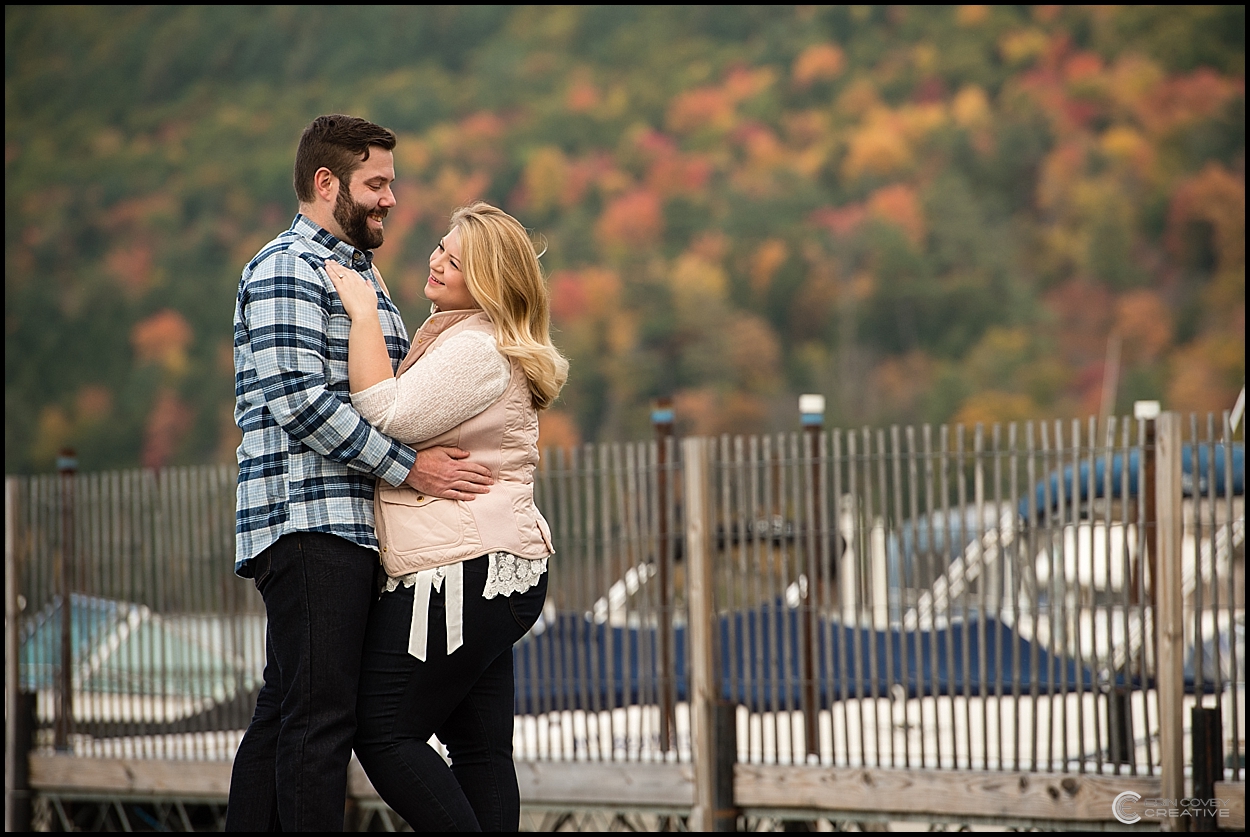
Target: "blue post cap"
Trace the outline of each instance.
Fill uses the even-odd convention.
[[[670,424],[674,422],[674,410],[671,408],[654,408],[651,413],[651,420],[653,424]]]

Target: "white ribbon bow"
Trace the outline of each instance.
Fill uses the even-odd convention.
[[[447,642],[446,652],[448,656],[463,645],[463,563],[457,563],[419,572],[415,578],[414,600],[408,648],[408,653],[420,661],[426,662],[428,631],[429,607],[432,591],[441,590],[444,579],[447,583],[445,595]]]

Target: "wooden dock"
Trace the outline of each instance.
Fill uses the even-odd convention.
[[[734,800],[746,817],[797,811],[838,821],[905,820],[1028,824],[1076,828],[1117,825],[1111,805],[1117,795],[1130,790],[1147,799],[1160,796],[1160,779],[1073,774],[1016,773],[996,771],[914,770],[737,764],[734,770]],[[519,761],[518,778],[524,807],[553,810],[605,809],[688,815],[695,796],[694,774],[690,764],[667,764]],[[36,755],[31,757],[31,787],[35,792],[68,800],[180,800],[225,802],[228,793],[231,762],[136,759],[113,759]],[[1217,784],[1217,798],[1231,801],[1229,818],[1220,827],[1232,830],[1245,829],[1245,782]],[[349,777],[349,797],[361,807],[382,805],[380,798],[355,761]]]

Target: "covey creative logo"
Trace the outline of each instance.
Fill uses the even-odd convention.
[[[1122,823],[1130,825],[1141,821],[1141,816],[1128,810],[1128,806],[1140,800],[1141,795],[1133,791],[1125,791],[1116,796],[1112,804],[1112,812],[1116,819]]]
[[[1128,825],[1134,824],[1145,818],[1156,820],[1169,818],[1205,816],[1215,818],[1228,818],[1230,813],[1228,800],[1218,798],[1206,799],[1188,798],[1180,799],[1148,798],[1144,799],[1139,793],[1132,791],[1124,791],[1117,795],[1112,803],[1112,813],[1119,822]]]

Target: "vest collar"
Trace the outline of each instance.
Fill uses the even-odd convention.
[[[441,311],[433,312],[421,327],[421,332],[431,337],[436,336],[452,326],[480,318],[479,322],[490,323],[489,319],[484,311],[480,309],[469,309],[465,310]]]

